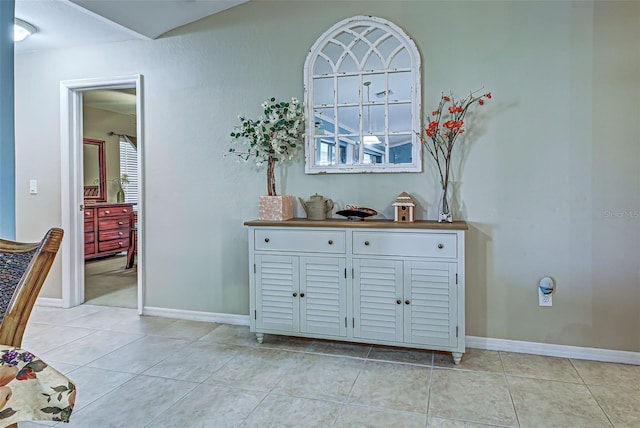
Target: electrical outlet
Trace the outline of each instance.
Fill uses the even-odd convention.
[[[548,307],[552,306],[552,293],[547,294],[541,293],[543,292],[539,289],[538,288],[539,300],[539,306],[542,307]]]

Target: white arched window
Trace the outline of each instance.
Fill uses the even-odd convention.
[[[419,53],[414,43],[398,26],[384,19],[366,16],[357,16],[337,23],[317,40],[308,54],[304,68],[306,119],[306,173],[398,172],[421,172],[421,145],[416,133],[420,130],[421,98]]]

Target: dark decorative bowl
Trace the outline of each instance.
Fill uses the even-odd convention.
[[[378,212],[370,208],[354,206],[347,205],[347,209],[335,212],[336,214],[347,217],[348,221],[360,221],[364,220],[364,218],[378,214],[376,213]]]

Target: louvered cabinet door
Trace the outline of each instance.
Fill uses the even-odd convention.
[[[346,337],[346,290],[345,267],[346,262],[344,257],[300,257],[300,269],[301,277],[299,298],[300,306],[300,330],[304,333],[342,337]]]
[[[353,259],[354,274],[353,293],[354,317],[353,324],[354,330],[353,334],[355,338],[398,342],[403,342],[403,262],[399,260],[377,259]]]
[[[255,255],[256,271],[255,283],[256,289],[256,328],[261,329],[288,332],[299,332],[299,272],[297,256],[283,256]]]
[[[405,287],[404,324],[405,342],[409,343],[442,347],[457,347],[457,322],[458,318],[457,309],[457,288],[456,279],[457,263],[405,261]]]

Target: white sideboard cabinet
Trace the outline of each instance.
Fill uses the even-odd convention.
[[[465,348],[465,240],[466,222],[440,223],[429,221],[398,223],[388,220],[371,220],[356,222],[333,219],[322,221],[293,219],[284,221],[269,221],[259,220],[244,222],[248,226],[250,289],[250,329],[256,333],[258,342],[262,343],[265,333],[438,350],[451,352],[455,363],[459,363]]]

